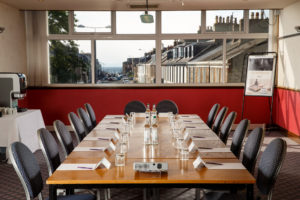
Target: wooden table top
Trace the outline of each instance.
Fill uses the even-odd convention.
[[[193,168],[193,162],[198,155],[198,151],[189,154],[189,160],[183,161],[179,159],[179,153],[174,146],[175,141],[172,137],[170,125],[167,118],[159,118],[158,134],[159,142],[157,145],[143,145],[144,118],[136,118],[136,123],[129,138],[129,146],[124,167],[115,167],[115,153],[112,151],[73,151],[62,164],[88,163],[93,164],[97,163],[105,156],[111,163],[110,169],[82,170],[56,170],[47,180],[46,184],[148,184],[202,184],[206,183],[225,184],[254,184],[256,179],[245,169],[208,169],[204,167],[199,169]],[[133,169],[133,162],[168,162],[168,173],[147,173],[135,172]],[[113,137],[115,131],[111,130],[101,129],[103,122],[108,123],[115,120],[106,118],[85,138],[96,137]],[[99,140],[89,140],[85,139],[76,147],[107,147],[110,141]],[[197,145],[205,143],[209,146],[212,145],[222,147],[226,146],[217,138],[212,141],[208,141],[188,140],[187,144],[193,142]],[[206,161],[221,162],[223,163],[228,162],[233,163],[240,162],[238,159],[230,157],[231,158],[218,158],[214,159],[210,158],[204,159]],[[216,135],[211,131],[211,138]],[[208,130],[204,130],[205,134],[207,135]],[[108,127],[106,123],[104,127]],[[195,135],[194,131],[191,135]]]

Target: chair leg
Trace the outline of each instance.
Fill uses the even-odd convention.
[[[200,200],[200,188],[195,188],[195,198],[196,200]]]
[[[101,193],[100,189],[99,189],[95,191],[96,193],[96,198],[97,200],[101,200]]]

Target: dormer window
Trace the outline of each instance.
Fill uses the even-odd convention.
[[[184,56],[183,47],[178,47],[178,57],[183,58]]]

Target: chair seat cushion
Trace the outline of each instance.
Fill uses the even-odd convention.
[[[76,194],[76,195],[60,196],[56,199],[61,200],[96,200],[96,197],[94,195],[90,194]],[[46,199],[49,200],[49,198]]]

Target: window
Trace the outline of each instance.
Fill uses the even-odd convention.
[[[68,11],[49,11],[48,14],[48,26],[49,34],[68,34],[69,32],[69,25],[68,21],[69,13]]]
[[[269,29],[269,10],[250,10],[249,13],[249,32],[252,33],[268,33]]]
[[[151,40],[150,41],[128,40],[98,40],[96,43],[96,59],[95,82],[98,84],[112,83],[117,84],[127,84],[138,83],[142,84],[147,83],[155,83],[155,70],[156,66],[155,47],[155,41]]]
[[[244,16],[243,15],[244,11],[242,10],[211,10],[206,12],[206,25],[207,27],[206,32],[234,32],[243,31],[244,29],[244,24],[243,20]]]
[[[149,24],[141,22],[140,15],[144,14],[144,11],[136,11],[132,12],[126,11],[120,11],[116,12],[116,18],[117,24],[116,26],[118,35],[119,34],[154,34],[155,32],[155,12],[148,12],[148,14],[152,15],[154,19],[154,23],[149,23]]]
[[[246,65],[244,61],[246,54],[254,52],[267,52],[268,50],[268,39],[266,39],[262,38],[263,39],[230,39],[226,41],[226,63],[228,64],[227,73],[228,74],[226,82],[231,83],[236,83],[245,82],[246,74]]]
[[[201,11],[163,11],[162,14],[162,33],[171,33],[169,34],[176,33],[199,33],[201,24]]]
[[[188,84],[207,83],[218,83],[222,82],[223,66],[223,58],[222,53],[223,49],[222,45],[224,40],[217,39],[213,39],[195,40],[189,39],[187,40],[167,40],[162,42],[163,46],[162,53],[162,78],[164,83]],[[187,53],[185,54],[183,53],[178,56],[170,56],[170,52],[174,52],[175,49],[182,49],[178,52],[183,52],[182,50],[186,49]]]
[[[176,84],[243,83],[245,75],[243,64],[244,55],[250,52],[256,52],[267,51],[270,11],[266,10],[210,10],[208,11],[152,11],[148,13],[154,16],[154,23],[142,23],[140,17],[145,11],[48,11],[48,19],[49,70],[48,79],[50,84],[87,84],[100,85],[117,84],[121,85],[136,84]],[[161,27],[156,26],[161,23]],[[201,26],[206,28],[201,30]]]
[[[77,41],[73,40],[50,40],[49,43],[50,68],[50,83],[91,83],[91,45],[90,41],[86,40]]]
[[[107,11],[93,11],[95,12],[89,11],[75,11],[74,14],[74,31],[77,32],[111,32],[111,12]]]

